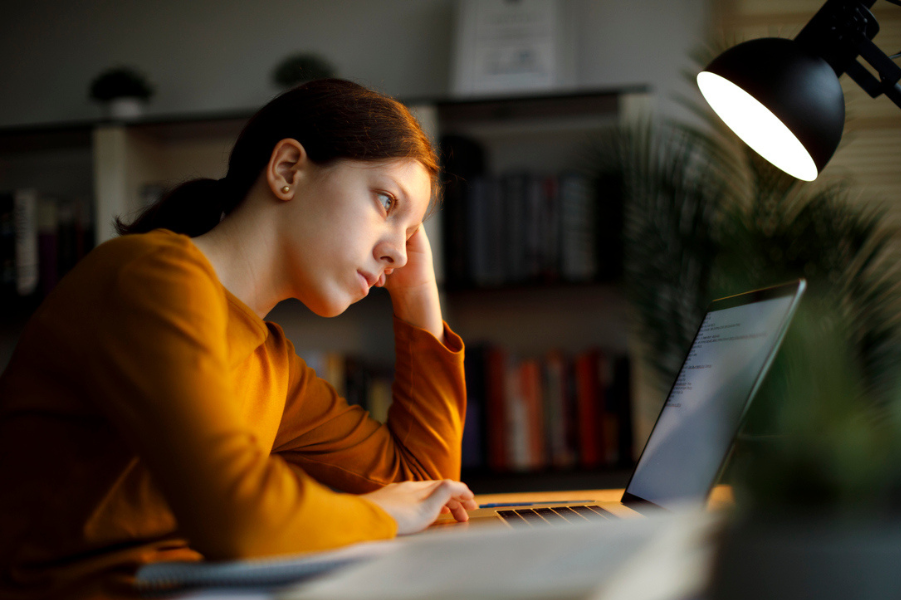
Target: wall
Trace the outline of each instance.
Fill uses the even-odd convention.
[[[86,98],[91,78],[110,65],[131,64],[145,71],[158,89],[150,112],[164,114],[254,109],[278,92],[269,82],[270,69],[284,56],[295,51],[317,51],[335,64],[340,75],[404,98],[441,97],[448,93],[452,55],[454,0],[219,0],[137,2],[130,0],[34,0],[0,3],[0,126],[94,119],[100,117],[100,109]],[[679,71],[689,65],[688,52],[702,42],[708,21],[708,0],[561,0],[575,38],[576,88],[606,87],[634,83],[654,85],[666,111],[677,110],[668,100],[674,90],[689,90]]]

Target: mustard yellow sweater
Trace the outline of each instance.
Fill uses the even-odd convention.
[[[85,597],[129,595],[135,569],[143,563],[162,560],[226,559],[327,549],[359,541],[393,537],[397,528],[391,516],[358,495],[397,480],[458,478],[465,398],[462,340],[446,328],[446,346],[429,333],[395,319],[396,365],[393,400],[387,426],[370,419],[362,408],[348,405],[298,357],[279,326],[262,320],[220,284],[209,262],[187,237],[159,229],[147,234],[124,236],[97,247],[60,283],[27,324],[9,365],[0,379],[0,597]]]

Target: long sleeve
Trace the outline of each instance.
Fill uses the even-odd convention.
[[[336,392],[299,358],[295,358],[285,412],[273,450],[328,485],[347,491],[365,492],[394,481],[452,478],[459,479],[461,443],[466,399],[463,369],[464,349],[462,340],[445,325],[445,345],[427,332],[395,318],[394,327],[396,354],[393,399],[386,425],[373,421],[361,407],[348,405]]]
[[[180,539],[207,558],[234,558],[327,549],[359,541],[390,538],[397,532],[394,520],[378,506],[361,497],[334,492],[271,452],[284,404],[290,369],[284,346],[275,341],[264,322],[228,294],[201,253],[183,236],[163,232],[119,238],[97,249],[62,282],[27,327],[10,367],[1,379],[0,426],[4,448],[15,445],[25,464],[0,460],[0,475],[25,501],[38,508],[32,523],[4,521],[21,541],[16,548],[0,542],[1,554],[14,563],[35,565],[30,572],[48,571],[51,561],[72,561],[80,552],[85,557],[169,538]],[[56,432],[42,440],[22,437],[19,432]],[[52,512],[46,509],[68,495],[73,499]],[[48,479],[50,471],[68,474],[65,479]],[[69,474],[92,473],[82,480]]]
[[[260,555],[327,548],[357,541],[393,536],[395,527],[392,519],[372,503],[360,498],[333,493],[302,473],[288,467],[280,457],[270,455],[270,449],[242,417],[241,400],[235,397],[229,366],[227,320],[228,309],[223,290],[201,259],[191,260],[183,252],[155,251],[134,261],[104,297],[104,328],[93,339],[89,369],[97,369],[90,379],[97,382],[97,400],[135,448],[161,488],[191,546],[210,558]]]

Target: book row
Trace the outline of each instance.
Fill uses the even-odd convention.
[[[368,410],[373,418],[383,423],[387,421],[388,410],[392,401],[393,369],[370,364],[356,357],[339,352],[308,352],[301,356],[309,367],[313,369],[319,377],[325,380],[343,397],[352,405],[358,405]]]
[[[86,199],[49,196],[34,189],[21,189],[12,191],[0,191],[0,298],[44,298],[56,284],[94,245],[94,228],[91,202]]]
[[[609,281],[620,277],[622,270],[622,233],[623,219],[621,187],[617,181],[594,178],[575,171],[549,174],[519,169],[491,175],[487,170],[484,150],[478,142],[461,136],[447,136],[441,140],[446,172],[443,209],[445,271],[448,286],[452,288],[474,288],[541,283]]]
[[[610,354],[595,348],[571,356],[554,351],[539,359],[518,359],[498,346],[484,345],[467,349],[466,370],[468,401],[463,447],[463,468],[499,471],[534,471],[548,469],[596,469],[601,467],[630,466],[633,461],[629,357]]]

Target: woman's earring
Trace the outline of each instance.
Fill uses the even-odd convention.
[[[285,187],[281,188],[282,193],[287,193],[290,191],[290,187],[288,186],[283,186]]]

